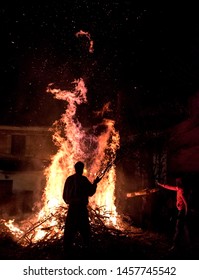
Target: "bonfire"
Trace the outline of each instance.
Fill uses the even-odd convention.
[[[119,133],[114,127],[115,121],[107,118],[103,118],[101,123],[90,128],[84,128],[76,116],[77,107],[87,102],[87,89],[82,78],[71,83],[74,87],[72,91],[55,88],[51,83],[47,88],[47,93],[52,94],[54,98],[62,100],[67,104],[65,112],[61,115],[60,119],[55,121],[51,129],[53,132],[53,141],[57,148],[57,153],[51,157],[51,161],[48,167],[44,171],[46,182],[45,188],[41,199],[40,208],[37,213],[34,212],[31,216],[24,220],[17,223],[15,220],[11,220],[5,221],[5,224],[17,241],[24,246],[31,243],[36,243],[42,240],[51,240],[59,238],[63,235],[63,229],[64,221],[67,211],[67,207],[62,198],[63,188],[66,177],[70,175],[74,172],[74,165],[79,159],[85,163],[85,174],[91,182],[98,176],[103,177],[98,185],[97,192],[89,201],[90,213],[92,217],[92,223],[99,222],[105,226],[113,227],[117,228],[120,222],[120,217],[117,212],[115,204],[115,192],[116,174],[115,165],[116,153],[120,146],[120,140]],[[103,115],[105,110],[110,110],[106,103],[102,109]]]

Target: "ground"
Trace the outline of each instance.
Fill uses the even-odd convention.
[[[100,232],[100,231],[97,232],[92,229],[92,240],[91,249],[88,251],[84,250],[81,245],[81,241],[78,235],[76,239],[73,254],[70,256],[65,256],[63,250],[63,242],[62,238],[55,240],[46,241],[35,244],[30,244],[26,248],[19,245],[9,236],[4,235],[0,240],[0,245],[1,249],[0,254],[0,259],[9,260],[54,260],[73,259],[112,260],[125,260],[129,259],[136,260],[161,260],[184,259],[182,260],[192,259],[199,260],[199,241],[198,234],[195,234],[192,239],[192,244],[188,247],[182,244],[181,249],[177,251],[170,251],[171,243],[171,236],[169,236],[164,233],[159,233],[152,231],[132,227],[130,231],[110,230]]]

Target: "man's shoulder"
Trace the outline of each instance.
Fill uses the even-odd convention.
[[[88,180],[88,178],[84,175],[81,176],[81,177],[86,180]]]
[[[75,175],[73,175],[75,174],[71,175],[67,177],[65,182],[72,181],[74,179]]]
[[[83,174],[82,176],[82,180],[83,180],[90,183],[89,179],[85,176]]]

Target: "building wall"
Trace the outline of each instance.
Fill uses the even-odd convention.
[[[41,200],[42,193],[45,186],[45,181],[44,170],[50,163],[51,156],[57,151],[52,141],[52,134],[47,127],[20,127],[0,126],[0,193],[6,193],[6,187],[5,180],[9,181],[9,191],[11,186],[12,190],[12,196],[9,192],[7,197],[1,201],[1,212],[12,212],[9,204],[15,204],[13,208],[15,213],[21,212],[22,209],[29,209],[33,206],[34,202]],[[5,210],[4,209],[2,205],[6,205]]]
[[[7,156],[17,155],[21,157],[25,157],[29,156],[33,157],[35,156],[42,158],[48,158],[49,154],[53,154],[55,152],[55,148],[52,139],[52,133],[50,132],[48,127],[18,127],[0,126],[0,158]],[[17,147],[13,147],[18,145],[19,152],[17,153]],[[24,146],[24,150],[22,150],[22,143]],[[21,148],[21,154],[20,152]]]

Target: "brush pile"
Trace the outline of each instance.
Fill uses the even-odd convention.
[[[199,256],[195,253],[199,251],[199,243],[196,239],[195,250],[193,251],[187,251],[185,250],[176,255],[171,255],[168,250],[170,246],[170,243],[168,237],[161,233],[149,231],[143,231],[142,229],[131,226],[128,217],[122,217],[121,226],[115,227],[107,223],[111,213],[104,211],[104,209],[95,209],[89,208],[90,221],[92,237],[92,242],[90,251],[85,253],[81,240],[81,236],[77,235],[74,242],[74,256],[70,259],[119,259],[123,260],[128,259],[176,259],[185,259],[189,258],[194,259],[198,259]],[[20,237],[16,238],[15,234],[11,233],[10,229],[5,224],[5,220],[0,220],[0,259],[39,260],[61,260],[65,259],[63,248],[63,232],[65,219],[67,212],[67,208],[58,208],[54,213],[49,215],[34,223],[32,223],[30,218],[30,226],[25,229]],[[43,234],[42,238],[39,241],[35,242],[38,232]],[[21,221],[20,228],[23,228],[23,221]]]

